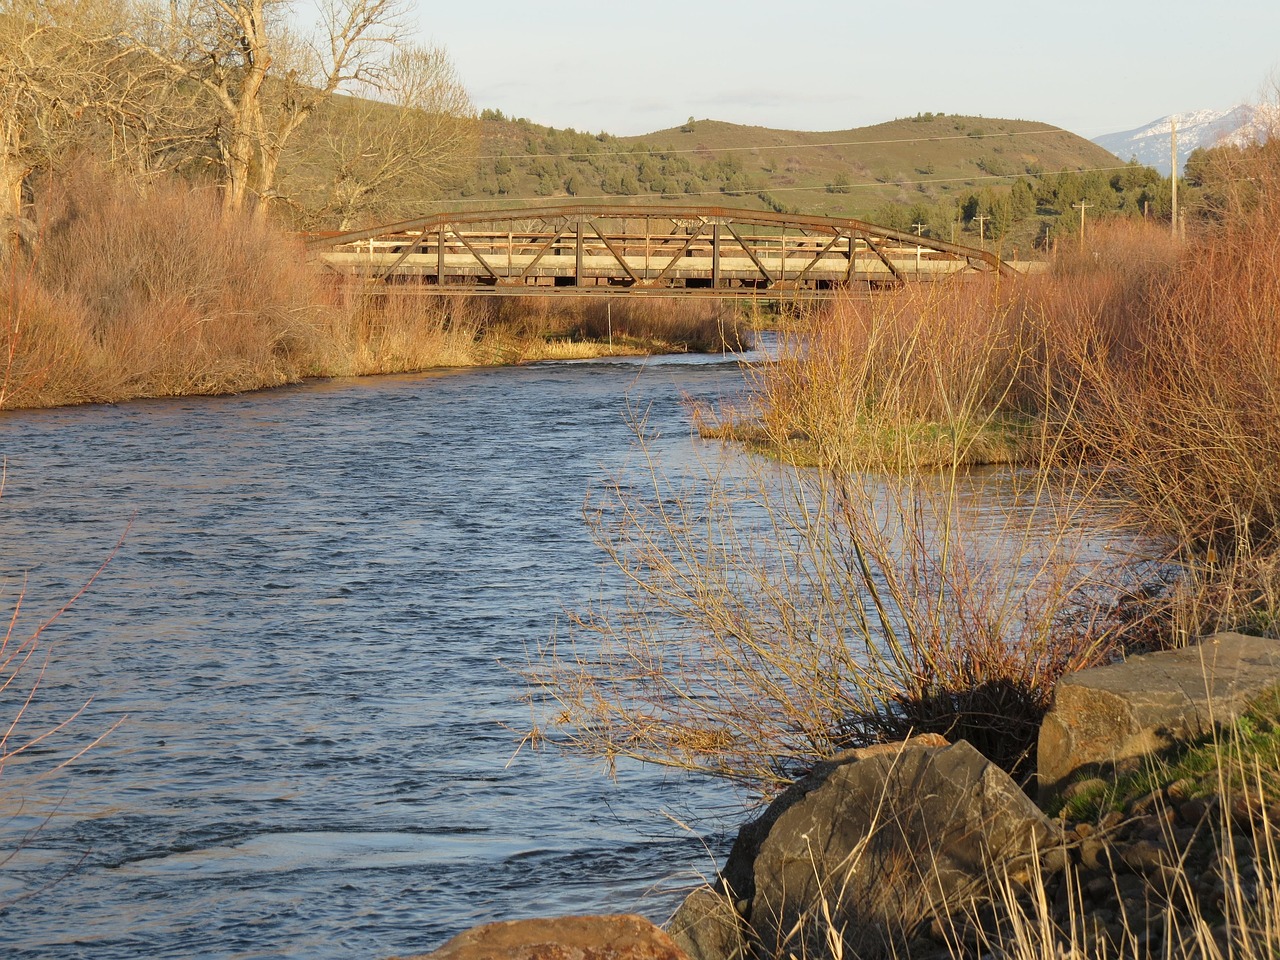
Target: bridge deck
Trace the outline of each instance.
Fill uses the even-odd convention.
[[[307,243],[312,255],[331,271],[347,277],[410,284],[423,292],[546,292],[568,288],[585,293],[662,291],[669,295],[720,293],[738,296],[821,295],[857,284],[882,285],[941,279],[967,273],[1009,272],[1007,265],[985,251],[895,231],[856,220],[774,215],[720,208],[550,207],[514,211],[448,214],[351,233],[314,238]]]

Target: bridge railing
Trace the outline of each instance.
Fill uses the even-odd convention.
[[[788,215],[715,207],[666,207],[559,205],[546,207],[448,213],[357,231],[313,236],[306,242],[310,255],[329,270],[352,278],[410,285],[424,293],[663,293],[667,295],[778,296],[823,295],[858,284],[891,285],[977,273],[1010,273],[1012,268],[987,251],[886,228],[855,219]]]

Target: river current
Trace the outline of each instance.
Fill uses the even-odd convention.
[[[619,588],[581,518],[587,491],[636,465],[630,418],[642,412],[669,464],[695,456],[686,399],[730,400],[743,390],[743,373],[733,358],[690,356],[638,361],[599,361],[322,382],[237,397],[181,399],[0,415],[0,448],[8,467],[0,510],[0,563],[6,615],[24,592],[10,649],[96,575],[85,593],[43,633],[43,652],[19,674],[29,682],[50,653],[22,730],[38,731],[81,710],[66,728],[3,767],[0,783],[0,954],[14,958],[375,957],[427,951],[461,929],[488,920],[571,912],[636,911],[662,921],[700,876],[711,874],[742,811],[738,798],[722,786],[649,768],[621,765],[613,781],[600,766],[550,750],[516,750],[530,716],[519,671],[529,650],[561,628],[564,612]],[[19,682],[0,693],[3,723],[16,713],[26,688]],[[105,739],[62,770],[51,767],[105,731]]]

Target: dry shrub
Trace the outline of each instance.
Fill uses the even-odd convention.
[[[333,373],[344,375],[360,375],[425,370],[433,367],[473,365],[492,357],[498,350],[483,338],[487,313],[476,298],[461,296],[449,297],[417,296],[392,290],[372,294],[341,285],[334,290],[337,307],[330,336],[337,347],[334,353],[347,359],[344,366],[334,366]]]
[[[1275,559],[1280,551],[1280,284],[1280,242],[1271,226],[1280,212],[1280,194],[1261,191],[1221,212],[1218,224],[1203,228],[1184,245],[1173,245],[1166,230],[1152,227],[1099,228],[1096,249],[1064,260],[1035,296],[1034,305],[1053,334],[1045,338],[1054,402],[1048,414],[1099,464],[1108,468],[1112,491],[1148,533],[1160,538],[1178,570],[1176,590],[1161,597],[1173,619],[1163,618],[1167,643],[1205,630],[1275,619]],[[1257,183],[1280,179],[1280,150],[1256,153]]]
[[[762,371],[758,382],[763,432],[773,447],[799,447],[816,462],[853,469],[879,466],[899,470],[939,464],[1009,462],[1026,458],[1032,438],[1027,417],[1032,399],[1024,395],[1022,373],[1034,344],[1012,289],[999,283],[916,285],[870,298],[845,298],[812,317],[803,332],[786,340],[780,361]]]
[[[313,276],[290,239],[251,221],[222,218],[215,198],[175,183],[161,183],[144,192],[85,167],[75,180],[48,187],[36,247],[26,264],[13,263],[3,344],[14,358],[5,400],[11,405],[37,405],[141,396],[226,392],[295,380],[316,371],[321,318]]]
[[[719,300],[643,298],[589,299],[574,311],[574,331],[586,339],[603,340],[610,337],[675,345],[694,352],[743,351],[752,345],[751,332],[735,309]]]
[[[489,305],[487,326],[523,340],[546,338],[604,342],[609,340],[698,352],[739,351],[752,347],[751,329],[738,312],[722,301],[643,297],[583,297],[499,296],[485,299]]]
[[[1051,488],[1037,474],[969,473],[954,454],[941,469],[883,472],[881,455],[844,447],[816,468],[732,457],[715,460],[694,480],[672,481],[644,447],[652,475],[644,486],[624,477],[592,505],[591,528],[628,585],[627,599],[578,612],[572,635],[541,650],[532,671],[558,706],[568,743],[605,758],[626,756],[703,771],[768,794],[800,770],[849,746],[899,738],[913,731],[966,739],[992,760],[1020,776],[1028,775],[1038,727],[1058,676],[1105,659],[1111,638],[1092,586],[1111,579],[1101,552],[1092,552],[1097,523],[1082,523],[1081,510],[1091,509],[1088,479]],[[870,397],[855,392],[870,379],[847,382],[857,412]],[[960,395],[958,407],[977,410],[976,398]]]

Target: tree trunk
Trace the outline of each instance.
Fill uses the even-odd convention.
[[[21,229],[23,220],[22,187],[29,168],[12,157],[0,157],[0,262],[6,261],[18,247],[21,237]]]

